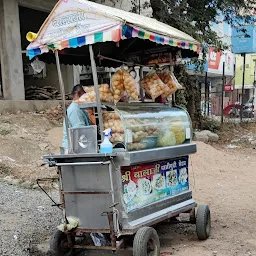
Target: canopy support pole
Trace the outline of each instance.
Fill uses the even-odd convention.
[[[71,142],[71,140],[68,127],[68,120],[66,108],[65,92],[63,79],[61,71],[59,57],[58,52],[56,49],[55,54],[56,61],[58,76],[59,82],[61,94],[62,100],[62,105],[65,122],[65,126],[68,140],[68,153],[72,153]]]
[[[96,102],[98,115],[99,125],[100,131],[101,141],[102,143],[104,138],[103,133],[104,129],[103,125],[102,114],[101,103],[100,99],[99,86],[98,81],[97,70],[92,45],[89,45],[89,49],[91,62],[92,75],[93,75],[94,88],[96,96]]]

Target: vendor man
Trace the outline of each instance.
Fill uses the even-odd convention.
[[[90,116],[89,118],[88,112],[80,108],[78,104],[75,101],[79,99],[85,92],[82,85],[78,84],[79,85],[74,86],[72,91],[73,99],[72,103],[70,105],[67,110],[67,116],[69,124],[69,128],[82,128],[91,125]],[[63,139],[62,146],[66,152],[68,148],[68,139],[66,129],[65,122],[64,120],[63,129]]]

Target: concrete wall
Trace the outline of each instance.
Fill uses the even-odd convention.
[[[25,86],[26,88],[30,86],[35,86],[39,87],[50,86],[54,87],[60,91],[58,78],[57,69],[55,64],[46,64],[46,77],[41,79],[36,79],[32,76],[26,76],[25,79]],[[67,65],[61,65],[61,69],[66,93],[70,93],[74,84],[73,70],[73,66]]]
[[[22,100],[18,101],[8,100],[1,100],[0,103],[0,114],[7,114],[5,113],[15,114],[19,112],[38,112],[46,110],[61,104],[61,101],[47,100],[46,101],[40,100]],[[70,101],[65,102],[68,103],[70,103]]]
[[[2,0],[0,3],[0,29],[1,45],[0,49],[1,61],[1,71],[3,86],[3,91],[5,99],[11,99],[16,100],[25,98],[24,87],[23,67],[21,49],[20,27],[19,24],[19,14],[18,5],[16,0]]]

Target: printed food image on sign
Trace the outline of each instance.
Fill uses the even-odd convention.
[[[156,174],[153,176],[154,184],[154,188],[157,190],[161,190],[166,188],[165,179],[165,177],[161,174]]]
[[[151,180],[146,178],[142,178],[144,179],[139,179],[138,182],[138,188],[139,192],[143,195],[149,195],[152,191],[152,189]]]
[[[130,212],[143,207],[147,205],[169,197],[174,196],[188,190],[189,189],[188,176],[188,157],[182,157],[182,158],[166,161],[162,161],[134,166],[126,167],[121,167],[122,179],[123,195],[123,199],[124,205],[126,212]]]
[[[171,187],[176,186],[178,182],[177,176],[177,172],[176,170],[172,170],[166,173],[167,183],[167,187]]]
[[[186,168],[182,168],[180,171],[179,178],[179,183],[183,185],[186,184],[187,180],[188,180],[188,176],[187,169]]]
[[[130,180],[128,184],[124,185],[124,197],[123,197],[126,204],[128,204],[135,196],[137,192],[137,187],[135,183],[131,180]]]

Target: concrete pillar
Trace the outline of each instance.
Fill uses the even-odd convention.
[[[21,48],[20,26],[19,15],[19,11],[18,4],[17,0],[2,0],[0,3],[0,29],[1,45],[0,49],[1,53],[1,66],[4,98],[11,100],[25,100],[24,83],[23,66]]]

